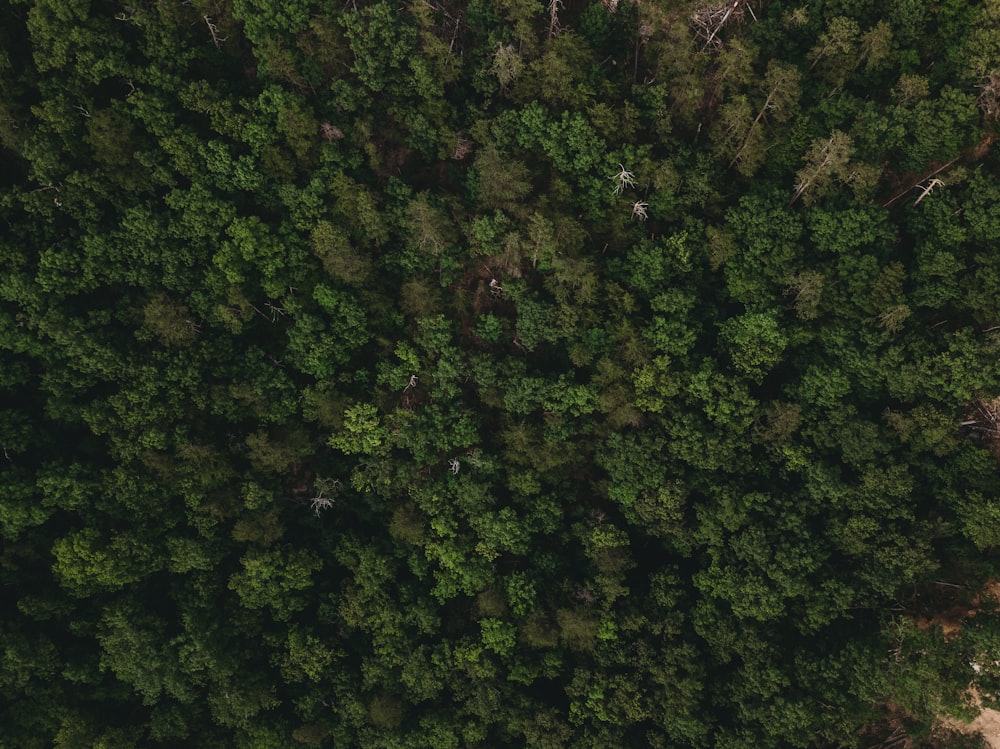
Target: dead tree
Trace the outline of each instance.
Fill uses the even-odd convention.
[[[329,492],[335,496],[343,489],[340,481],[336,479],[331,479],[317,478],[316,483],[316,495],[309,499],[311,508],[317,516],[334,506],[334,497],[327,497],[325,492]]]
[[[726,2],[714,3],[705,6],[696,11],[691,18],[692,23],[696,31],[696,38],[703,41],[702,50],[712,47],[717,50],[721,48],[723,42],[719,36],[722,30],[729,24],[740,24],[744,22],[747,12],[755,21],[756,19],[749,0],[727,0]]]
[[[562,0],[549,0],[548,4],[549,18],[550,22],[549,25],[548,36],[550,39],[556,36],[561,30],[558,17],[558,12],[563,6]]]
[[[914,205],[918,204],[937,187],[946,185],[942,180],[935,178],[931,178],[926,185],[918,185],[922,191],[921,195],[914,201]]]
[[[223,42],[227,41],[228,37],[223,37],[219,35],[219,31],[217,25],[211,21],[209,16],[205,15],[203,18],[207,25],[214,45],[217,49],[221,48]]]
[[[320,126],[320,133],[324,140],[330,142],[342,140],[345,136],[344,132],[338,127],[329,122],[323,122]]]
[[[615,195],[621,195],[626,188],[635,188],[635,175],[621,164],[619,164],[620,169],[619,173],[611,176],[610,179],[617,182],[614,192]]]
[[[1000,437],[1000,400],[986,401],[980,398],[976,400],[972,407],[972,412],[969,418],[962,422],[962,425],[982,434],[995,438]]]
[[[924,175],[904,189],[882,204],[882,207],[887,207],[895,202],[917,187],[923,188],[922,183],[930,178],[932,178],[948,169],[958,161],[961,157],[960,156],[955,158],[943,165],[934,169],[928,173]]]
[[[979,86],[980,92],[978,99],[978,103],[981,110],[987,117],[993,118],[1000,115],[1000,70],[993,70],[987,75]]]
[[[473,151],[473,142],[460,133],[457,137],[455,147],[451,155],[451,159],[456,160],[462,160]]]

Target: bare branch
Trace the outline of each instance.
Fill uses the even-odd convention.
[[[207,25],[214,45],[217,49],[221,48],[223,42],[227,41],[228,37],[223,37],[219,35],[219,31],[217,25],[211,21],[209,16],[205,15],[203,18]]]
[[[333,495],[339,494],[343,488],[341,482],[337,479],[317,478],[316,483],[317,494],[310,499],[310,505],[318,517],[324,511],[333,507],[335,498],[326,496],[327,492]]]
[[[345,136],[344,132],[338,127],[328,122],[323,122],[320,126],[320,134],[327,142],[342,140]]]
[[[613,180],[617,180],[617,184],[614,190],[614,195],[621,195],[625,188],[635,188],[634,175],[631,171],[625,169],[623,165],[619,164],[620,169],[619,173],[610,177]]]
[[[963,421],[961,426],[968,426],[973,430],[994,437],[1000,436],[1000,400],[995,400],[988,402],[980,398],[973,404],[974,412],[970,414],[970,418]]]
[[[696,37],[704,40],[702,51],[710,47],[717,50],[721,48],[722,44],[719,34],[728,23],[742,23],[747,12],[756,21],[749,0],[728,0],[725,2],[715,3],[702,7],[692,15],[691,20],[696,30]]]
[[[468,138],[461,134],[458,134],[456,141],[456,145],[451,156],[452,160],[461,160],[466,156],[473,151],[473,143]]]
[[[942,166],[936,168],[932,171],[924,176],[914,184],[906,188],[881,205],[887,207],[901,198],[917,186],[926,179],[933,177],[949,168],[957,162],[962,157],[957,157]]]
[[[266,307],[271,311],[271,321],[276,322],[277,317],[286,317],[286,310],[280,306],[274,305],[271,301],[267,301],[264,305]]]
[[[981,91],[978,101],[981,111],[988,117],[994,117],[1000,114],[1000,70],[992,70],[978,87]]]
[[[935,188],[939,186],[943,186],[946,184],[941,180],[933,177],[927,184],[920,189],[924,190],[914,203],[914,206],[918,204]]]
[[[550,19],[548,34],[550,39],[556,36],[561,30],[558,17],[558,12],[563,6],[562,0],[548,0],[548,8]]]

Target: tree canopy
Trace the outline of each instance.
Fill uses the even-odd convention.
[[[946,0],[732,0],[413,0],[0,1],[0,749],[102,747],[619,748],[867,747],[908,737],[932,746],[941,716],[968,718],[1000,698],[1000,603],[981,592],[1000,574],[1000,165],[995,146],[1000,105],[1000,2]],[[961,609],[961,627],[940,626]]]

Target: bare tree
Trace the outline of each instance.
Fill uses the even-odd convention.
[[[961,157],[959,156],[925,174],[905,188],[897,193],[891,198],[882,204],[882,207],[887,207],[903,197],[912,190],[918,187],[924,188],[922,184],[927,180],[934,178],[938,174],[944,172],[956,163]]]
[[[610,177],[610,179],[618,181],[614,190],[614,195],[621,195],[625,188],[635,188],[634,175],[631,171],[625,169],[623,165],[619,163],[620,172]]]
[[[696,30],[696,37],[704,42],[701,50],[711,47],[717,49],[721,48],[722,42],[719,35],[727,24],[743,22],[747,13],[756,20],[749,0],[726,0],[726,2],[714,3],[702,7],[692,15],[691,20]]]
[[[549,24],[548,37],[551,38],[555,37],[561,30],[558,17],[558,12],[563,6],[562,0],[548,0]]]
[[[219,31],[217,25],[211,21],[209,16],[205,15],[203,18],[207,25],[214,45],[217,49],[221,48],[223,42],[227,41],[228,37],[223,37],[219,35]]]
[[[1000,70],[995,69],[990,72],[979,86],[981,92],[978,101],[980,108],[984,115],[991,118],[1000,115]]]
[[[1000,437],[1000,398],[989,401],[979,398],[973,403],[971,416],[961,424],[991,437]]]
[[[343,489],[340,481],[336,479],[327,479],[318,477],[315,486],[317,494],[310,499],[310,505],[318,517],[323,512],[333,507],[334,503],[333,497],[326,496],[327,492],[333,495],[337,494]]]
[[[322,137],[329,142],[340,140],[342,140],[345,136],[344,132],[338,127],[328,122],[323,122],[320,126],[320,132]]]
[[[919,185],[923,191],[914,203],[914,206],[918,204],[938,186],[944,186],[945,184],[942,180],[935,178],[931,178],[926,185]]]
[[[461,160],[473,151],[473,142],[462,134],[458,134],[456,140],[456,144],[451,156],[452,160]]]

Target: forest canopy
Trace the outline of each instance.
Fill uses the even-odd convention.
[[[0,0],[0,749],[186,747],[358,747],[362,749],[866,747],[944,741],[937,720],[969,717],[1000,700],[1000,611],[984,591],[1000,572],[1000,159],[1000,0],[346,0]]]

